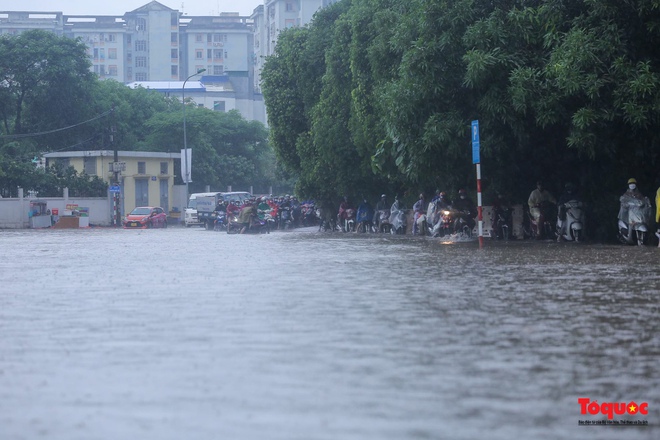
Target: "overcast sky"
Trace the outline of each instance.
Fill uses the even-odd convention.
[[[134,10],[150,2],[150,0],[18,0],[0,0],[0,11],[60,11],[67,15],[122,15],[127,12]],[[159,0],[160,3],[170,8],[179,10],[188,15],[216,15],[221,12],[238,12],[243,16],[249,16],[258,5],[263,4],[264,0]]]

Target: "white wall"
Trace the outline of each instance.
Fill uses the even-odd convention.
[[[63,198],[38,198],[38,200],[47,202],[47,209],[58,209],[61,216],[63,214],[67,204],[76,204],[80,207],[85,207],[89,208],[89,221],[90,225],[101,226],[109,226],[111,223],[111,214],[112,210],[110,198]],[[30,205],[30,199],[26,198],[4,198],[0,199],[0,229],[17,229],[29,227],[29,220],[28,213]]]

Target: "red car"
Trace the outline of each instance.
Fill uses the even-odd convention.
[[[127,229],[132,229],[163,228],[167,228],[167,216],[163,209],[159,207],[136,207],[125,218],[123,222],[123,227]]]

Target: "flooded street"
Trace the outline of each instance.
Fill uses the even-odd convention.
[[[543,242],[488,243],[483,251],[474,243],[442,244],[435,240],[403,236],[318,233],[312,228],[251,237],[181,228],[142,231],[105,229],[0,231],[0,439],[148,439],[353,440],[376,439],[660,439],[660,284],[658,248]],[[581,414],[579,397],[602,402],[648,402],[648,415],[614,415],[613,420],[648,421],[648,426],[578,426],[579,420],[609,420],[606,415]]]

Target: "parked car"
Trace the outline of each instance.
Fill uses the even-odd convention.
[[[135,207],[125,218],[123,222],[123,227],[127,229],[132,229],[163,228],[167,228],[167,216],[164,210],[159,207]]]

